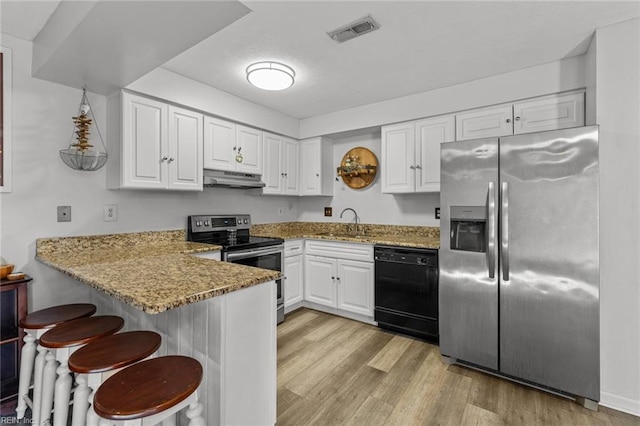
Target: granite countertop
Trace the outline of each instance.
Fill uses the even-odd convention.
[[[140,310],[150,314],[155,314],[279,278],[280,272],[196,257],[192,254],[221,250],[219,246],[184,241],[184,231],[154,232],[60,238],[38,239],[36,243],[36,256],[37,260]]]
[[[252,235],[288,239],[306,238],[339,241],[389,245],[418,248],[439,249],[440,245],[440,239],[439,228],[434,227],[358,224],[359,236],[354,236],[353,224],[313,222],[290,222],[287,223],[261,224],[252,226]]]

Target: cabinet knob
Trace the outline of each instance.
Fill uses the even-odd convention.
[[[234,146],[233,149],[233,151],[236,151],[237,150],[237,146]]]
[[[320,176],[319,173],[316,173],[315,176],[318,177]]]
[[[284,173],[284,177],[287,178],[288,177],[288,173]]]
[[[169,160],[167,159],[169,158],[165,156],[161,158],[161,162]]]
[[[172,157],[170,158],[169,158],[167,162],[170,163],[174,161],[174,158]]]
[[[331,279],[334,280],[335,280],[335,276],[332,276]]]
[[[412,166],[411,164],[410,169],[415,170],[416,168],[413,164]]]
[[[511,123],[511,119],[509,118],[507,118],[506,121],[506,123]]]
[[[284,173],[283,173],[281,173],[281,177],[283,177],[284,179],[285,175]]]
[[[416,165],[415,168],[417,169],[421,169],[421,166],[420,165]]]
[[[518,121],[522,118],[520,116],[516,116],[515,119],[515,121]]]
[[[340,281],[340,277],[336,277],[337,280]]]

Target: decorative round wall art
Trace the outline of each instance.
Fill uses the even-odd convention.
[[[361,189],[370,185],[374,180],[376,176],[378,167],[378,161],[374,153],[368,149],[363,147],[357,147],[348,151],[344,156],[339,167],[337,169],[337,176],[340,176],[347,186],[353,189]]]

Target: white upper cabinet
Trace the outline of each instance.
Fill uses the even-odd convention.
[[[585,102],[584,91],[545,96],[524,101],[468,111],[456,115],[456,126],[457,140],[463,140],[480,138],[505,136],[509,135],[583,126],[585,125]]]
[[[382,193],[402,193],[415,192],[415,175],[414,171],[415,149],[415,122],[408,122],[382,127],[381,136],[381,171]]]
[[[236,140],[235,161],[237,164],[237,171],[242,172],[256,174],[262,174],[263,132],[243,125],[236,125]]]
[[[193,190],[203,190],[203,161],[202,157],[203,145],[203,115],[181,108],[169,106],[169,157],[166,161],[168,165],[169,176],[168,189]]]
[[[525,133],[583,126],[585,125],[585,97],[583,92],[543,97],[527,101],[516,103],[513,106],[514,124],[514,134],[518,134]]]
[[[386,126],[382,128],[382,152],[381,171],[382,193],[436,192],[440,191],[440,143],[455,140],[455,121],[454,116],[444,116]]]
[[[506,136],[513,134],[513,123],[512,104],[480,109],[458,114],[456,117],[456,128],[457,140],[464,140],[488,137]]]
[[[455,141],[455,121],[454,116],[443,116],[421,120],[415,122],[416,134],[416,162],[415,166],[416,180],[416,192],[440,192],[440,147],[441,143]]]
[[[108,108],[110,134],[119,135],[119,139],[110,143],[111,164],[107,168],[108,188],[139,189],[202,190],[202,124],[203,116],[188,110],[171,106],[159,101],[128,93],[123,92],[110,98]]]
[[[261,131],[245,126],[207,116],[204,120],[204,168],[209,169],[242,172],[256,174],[262,174],[262,143],[263,137]]]
[[[277,135],[264,132],[264,138],[263,161],[263,171],[262,178],[266,185],[263,189],[263,194],[295,195],[299,195],[300,180],[299,175],[299,145],[297,141]]]
[[[333,186],[334,178],[332,160],[333,150],[333,146],[330,140],[326,138],[317,137],[300,141],[300,166],[299,170],[300,178],[300,195],[307,196],[329,196],[333,194]]]
[[[236,124],[211,117],[205,116],[204,121],[204,168],[208,169],[236,171],[235,158],[235,152],[233,148],[236,146]]]

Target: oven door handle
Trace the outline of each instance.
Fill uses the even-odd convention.
[[[234,260],[240,259],[251,258],[271,254],[283,253],[284,251],[282,246],[278,246],[278,248],[273,247],[261,249],[252,249],[247,251],[226,253],[226,260],[230,262]]]

